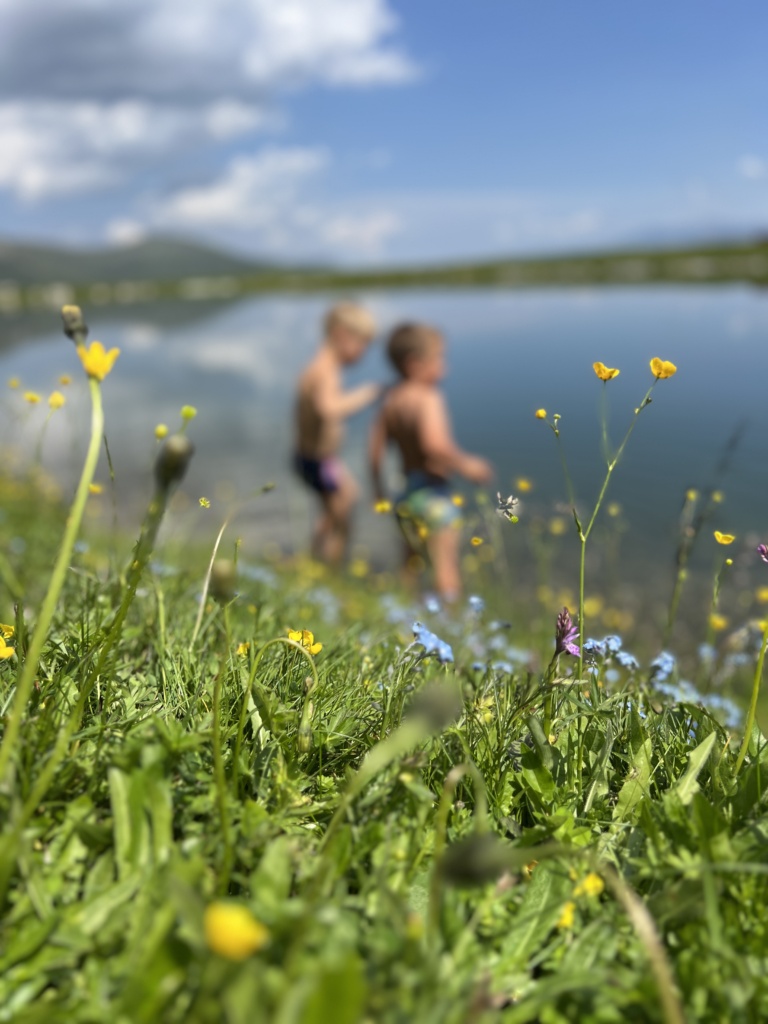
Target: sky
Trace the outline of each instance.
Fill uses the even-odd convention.
[[[398,0],[0,0],[0,238],[81,246],[129,245],[149,235],[185,237],[284,263],[316,261],[347,265],[404,264],[768,234],[768,6],[764,0]]]

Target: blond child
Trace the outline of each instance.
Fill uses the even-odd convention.
[[[320,513],[313,530],[312,555],[333,565],[339,565],[345,557],[349,540],[352,513],[358,498],[359,490],[354,478],[338,457],[343,438],[343,421],[373,403],[381,394],[381,386],[368,382],[346,392],[342,386],[342,369],[357,362],[366,351],[375,333],[375,323],[370,313],[359,305],[343,301],[335,306],[325,315],[323,340],[316,354],[299,378],[295,411],[296,439],[294,469],[306,485],[317,495],[320,502]]]
[[[400,453],[406,488],[397,503],[396,510],[407,537],[411,537],[413,523],[424,538],[432,566],[436,590],[444,600],[453,601],[459,596],[461,585],[459,566],[460,512],[452,500],[451,475],[455,473],[476,484],[487,484],[493,477],[493,467],[483,458],[463,451],[454,441],[446,402],[438,386],[446,373],[444,339],[438,330],[424,324],[406,323],[393,330],[388,343],[388,355],[400,377],[400,381],[388,390],[371,430],[369,454],[374,490],[378,499],[384,498],[381,473],[383,456],[388,442],[394,442]]]

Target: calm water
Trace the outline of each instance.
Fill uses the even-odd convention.
[[[768,406],[765,399],[768,329],[768,295],[744,286],[714,289],[669,287],[623,290],[507,292],[397,292],[372,294],[367,300],[385,329],[404,318],[423,319],[443,327],[448,337],[450,373],[445,385],[460,443],[493,459],[505,494],[520,475],[534,482],[527,508],[547,514],[566,494],[552,434],[533,414],[537,406],[562,415],[562,435],[580,499],[586,504],[599,482],[599,386],[590,366],[596,358],[621,369],[621,376],[608,385],[612,435],[617,441],[650,380],[648,360],[656,354],[679,366],[678,376],[657,386],[653,404],[643,413],[609,496],[623,504],[629,526],[624,553],[643,572],[669,560],[683,490],[706,485],[727,439],[738,426],[744,430],[722,487],[727,497],[713,526],[739,534],[739,538],[768,537]],[[309,499],[287,471],[292,446],[290,414],[294,379],[316,344],[319,320],[332,296],[255,298],[216,309],[193,306],[89,311],[93,336],[123,352],[105,387],[108,436],[116,473],[121,514],[130,521],[148,492],[156,422],[177,425],[180,406],[190,403],[200,411],[190,430],[198,449],[183,491],[190,498],[187,519],[214,531],[231,493],[245,494],[268,481],[276,481],[276,491],[251,506],[238,531],[254,543],[303,544],[308,526]],[[0,379],[19,376],[23,386],[48,394],[63,371],[82,378],[74,352],[51,313],[49,329],[38,314],[34,322],[0,322]],[[69,389],[69,403],[51,422],[44,441],[44,462],[65,482],[72,479],[87,431],[86,388],[79,382]],[[19,395],[4,388],[0,416],[4,444],[32,451],[46,410],[26,408]],[[381,553],[394,548],[390,524],[363,510],[357,540]],[[351,421],[345,456],[363,481],[367,416]],[[381,351],[376,349],[348,379],[391,379]],[[212,499],[210,511],[196,506],[201,494]]]

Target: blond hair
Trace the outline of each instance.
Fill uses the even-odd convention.
[[[338,325],[353,331],[369,340],[373,338],[376,332],[376,323],[371,313],[363,307],[352,302],[344,301],[335,305],[326,313],[323,323],[326,336],[330,335]]]
[[[440,331],[428,325],[414,322],[408,322],[399,325],[392,332],[389,339],[387,350],[390,361],[401,375],[405,376],[406,370],[406,365],[410,359],[423,357],[430,348],[440,337]]]

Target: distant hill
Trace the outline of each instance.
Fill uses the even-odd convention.
[[[77,286],[98,282],[176,280],[193,277],[241,276],[267,269],[266,264],[259,264],[191,242],[167,238],[152,238],[135,245],[88,250],[62,248],[13,242],[0,242],[0,281],[11,282],[21,286],[62,282]]]

